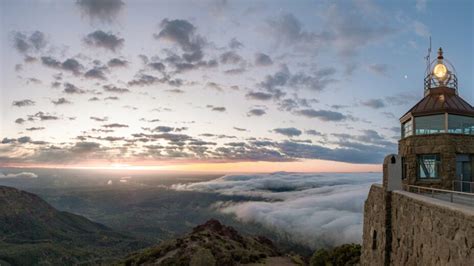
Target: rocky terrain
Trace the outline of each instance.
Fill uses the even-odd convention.
[[[196,227],[188,234],[182,237],[165,242],[159,245],[131,255],[125,259],[122,263],[126,265],[296,265],[297,259],[282,255],[274,245],[268,238],[261,236],[246,236],[242,235],[233,228],[229,226],[222,225],[219,221],[212,219],[203,224]]]

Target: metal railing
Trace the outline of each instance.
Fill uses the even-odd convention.
[[[456,180],[452,182],[452,187],[454,191],[457,191],[470,193],[474,193],[474,182]]]
[[[411,185],[405,185],[404,190],[426,196],[442,200],[465,205],[474,206],[474,193],[465,192],[450,190],[440,189],[428,187]]]

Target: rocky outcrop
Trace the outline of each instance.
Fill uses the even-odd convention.
[[[211,219],[205,223],[194,228],[191,233],[175,240],[171,240],[152,248],[128,256],[122,263],[128,265],[235,265],[255,263],[266,263],[267,259],[273,260],[280,255],[270,239],[261,236],[257,237],[242,235],[232,227],[223,225],[217,220]],[[287,259],[279,258],[282,260],[287,261]]]

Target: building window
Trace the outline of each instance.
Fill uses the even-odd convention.
[[[449,114],[448,119],[448,133],[461,134],[465,134],[474,135],[474,117],[463,116],[459,115],[455,115]]]
[[[408,170],[406,159],[405,157],[402,157],[402,178],[403,180],[407,178],[407,170],[408,172],[407,168]]]
[[[440,172],[440,156],[437,154],[426,154],[422,155],[418,155],[418,178],[421,179],[437,179],[441,176],[439,176]]]
[[[445,116],[446,115],[442,114],[440,115],[436,115],[417,117],[415,119],[416,128],[415,133],[416,135],[435,134],[444,133],[445,131]]]
[[[413,133],[413,120],[411,119],[402,124],[401,130],[402,138],[404,138],[412,135]]]
[[[373,230],[372,239],[372,250],[375,250],[377,247],[377,231],[375,230]]]

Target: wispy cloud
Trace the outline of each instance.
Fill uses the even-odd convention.
[[[214,206],[221,212],[232,214],[238,219],[244,222],[257,222],[273,230],[287,235],[294,241],[312,248],[333,246],[345,243],[360,243],[362,237],[363,205],[371,184],[381,180],[380,174],[376,173],[342,174],[309,174],[287,173],[280,172],[271,174],[251,175],[229,175],[207,182],[173,185],[172,188],[178,190],[191,190],[229,195],[251,197],[247,202],[220,202]]]

